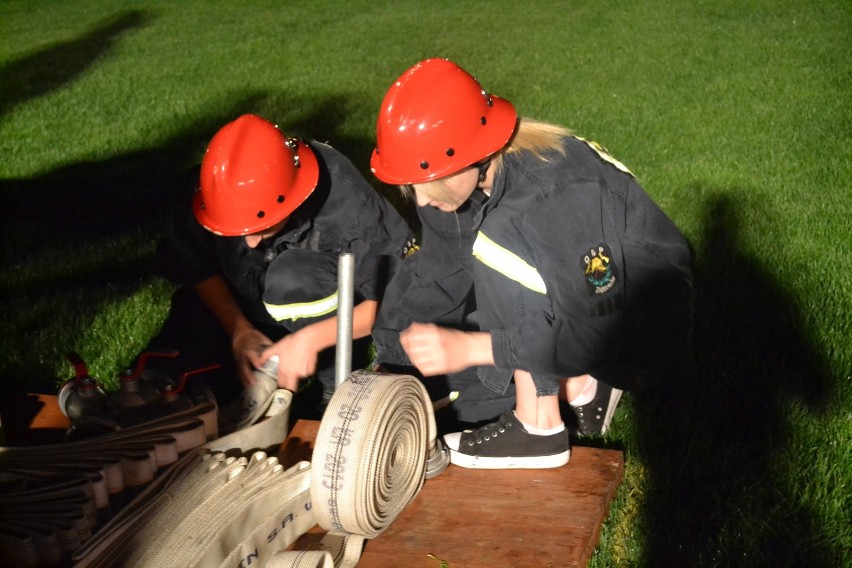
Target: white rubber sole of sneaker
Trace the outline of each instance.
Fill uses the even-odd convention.
[[[561,467],[569,462],[571,450],[569,449],[562,453],[546,456],[520,457],[493,457],[473,456],[459,452],[450,448],[450,462],[461,467],[477,469],[541,469]]]

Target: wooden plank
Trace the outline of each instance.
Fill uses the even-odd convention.
[[[546,567],[585,566],[597,545],[601,525],[612,497],[623,476],[624,464],[622,452],[574,445],[570,462],[562,468],[537,470],[472,470],[451,465],[440,476],[426,481],[423,488],[399,517],[385,532],[367,543],[359,567],[405,567],[441,568],[440,558],[452,568],[474,568],[500,566]],[[55,396],[34,394],[14,401],[3,401],[3,424],[10,443],[17,445],[59,442],[69,421],[59,410]],[[279,451],[279,459],[286,467],[302,460],[310,460],[319,425],[318,421],[298,420]],[[293,548],[303,550],[320,539],[325,532],[317,526],[299,539]]]
[[[473,470],[450,465],[444,473],[427,481],[421,491],[400,516],[385,532],[368,542],[359,565],[371,567],[413,567],[440,568],[440,562],[427,555],[432,554],[452,567],[470,568],[504,566],[544,567],[585,566],[597,545],[601,526],[613,495],[623,476],[624,460],[620,451],[574,446],[569,464],[561,468],[536,470]],[[280,449],[279,458],[286,466],[309,458],[320,422],[299,420]],[[316,527],[294,544],[294,549],[305,549],[321,538],[323,530]]]

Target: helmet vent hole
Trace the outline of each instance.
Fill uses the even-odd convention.
[[[446,151],[446,155],[450,157],[452,157],[453,156],[455,152],[453,148],[448,148]]]
[[[484,117],[481,117],[480,121],[483,126],[486,125],[487,121],[486,117],[482,116]]]
[[[284,195],[281,195],[277,196],[277,201],[278,203],[282,203],[286,200],[285,199]]]
[[[420,167],[425,170],[429,168],[429,164],[427,160],[426,162],[425,160],[420,162]]]
[[[259,218],[263,218],[265,216],[265,212],[263,211],[258,211],[257,213],[257,217]]]

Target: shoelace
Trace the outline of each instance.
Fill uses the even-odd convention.
[[[496,438],[501,434],[505,433],[506,429],[513,427],[512,422],[501,416],[498,421],[481,427],[473,431],[467,442],[468,446],[472,446],[475,444],[480,444],[486,441]]]

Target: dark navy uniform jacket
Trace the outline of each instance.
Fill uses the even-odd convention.
[[[479,378],[495,392],[504,392],[515,368],[530,371],[538,386],[561,378],[590,373],[602,381],[624,388],[636,385],[642,375],[666,365],[675,354],[683,351],[691,325],[691,276],[689,247],[683,235],[647,195],[627,169],[596,144],[573,136],[565,140],[565,156],[553,151],[542,160],[527,152],[505,155],[489,199],[478,191],[454,215],[429,207],[417,209],[424,226],[422,249],[406,261],[388,290],[374,331],[379,361],[404,365],[407,360],[399,347],[397,334],[412,321],[430,321],[450,326],[491,331],[495,367],[477,367]]]
[[[321,165],[317,188],[292,215],[282,232],[253,249],[246,245],[244,237],[217,236],[203,228],[195,219],[188,207],[173,225],[170,234],[160,246],[161,268],[166,277],[181,285],[193,285],[217,274],[224,277],[249,320],[256,324],[261,323],[282,325],[291,331],[333,313],[336,309],[337,257],[343,251],[353,252],[355,259],[355,301],[380,299],[384,288],[412,239],[410,228],[390,203],[371,187],[348,159],[330,146],[312,140],[309,144]]]

